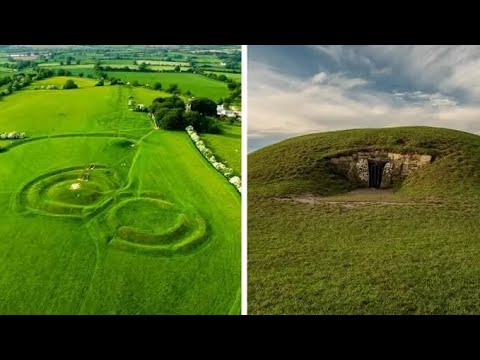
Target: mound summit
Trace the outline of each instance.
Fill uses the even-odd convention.
[[[480,286],[480,227],[480,136],[455,130],[427,127],[402,127],[382,129],[360,129],[313,134],[292,138],[259,150],[249,155],[248,228],[249,310],[250,314],[472,314],[480,312],[480,305],[477,300]]]

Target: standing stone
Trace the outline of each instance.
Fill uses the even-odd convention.
[[[369,173],[368,160],[366,159],[360,159],[356,164],[357,172],[357,176],[361,183],[367,186],[368,186],[369,180]]]
[[[382,181],[380,185],[380,188],[386,188],[390,186],[392,182],[392,179],[393,165],[391,162],[387,162],[384,167],[382,175]]]

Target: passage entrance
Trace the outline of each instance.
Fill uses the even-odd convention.
[[[375,188],[379,188],[381,184],[382,180],[383,168],[384,170],[385,163],[378,162],[369,160],[368,162],[369,172],[369,187]]]

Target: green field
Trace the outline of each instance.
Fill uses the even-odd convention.
[[[40,66],[45,65],[41,67],[47,67],[52,70],[64,69],[64,70],[73,72],[71,74],[77,74],[81,72],[85,74],[90,73],[94,73],[94,64],[81,64],[63,65],[47,63],[45,64],[40,64]],[[130,69],[134,70],[138,70],[138,65],[133,65],[132,63],[114,64],[107,63],[103,66],[109,66],[112,68],[123,68],[126,66]],[[175,66],[173,65],[151,65],[150,68],[155,71],[168,70],[174,70]],[[189,69],[188,65],[187,67],[182,66],[180,70],[185,71]]]
[[[156,82],[160,82],[165,90],[170,84],[175,83],[178,85],[182,92],[190,90],[193,95],[199,97],[208,97],[215,101],[221,98],[227,97],[229,93],[226,83],[219,81],[210,79],[204,76],[190,73],[168,73],[146,72],[130,72],[114,71],[107,74],[111,77],[119,78],[127,82],[131,82],[136,80],[145,85],[147,84],[152,85]],[[71,70],[73,75],[77,75],[82,72],[85,75],[90,74],[94,75],[94,70],[93,69],[75,69]]]
[[[53,85],[59,88],[63,86],[68,79],[72,79],[78,86],[79,88],[83,88],[94,87],[97,82],[97,80],[85,78],[81,78],[72,76],[60,76],[44,79],[33,83],[27,88],[34,89],[43,86]]]
[[[211,149],[218,159],[219,159],[225,164],[233,169],[237,175],[241,176],[241,126],[236,124],[235,125],[223,124],[221,126],[222,132],[220,135],[216,134],[201,134],[201,137],[204,141],[207,147]]]
[[[41,67],[45,67],[53,69],[51,70],[62,69],[68,70],[79,69],[93,69],[94,65],[95,64],[73,64],[69,65],[63,64],[65,65],[60,65],[60,63],[56,62],[55,63],[51,62],[47,63],[42,63],[37,66]]]
[[[179,73],[131,72],[116,72],[110,75],[130,82],[136,80],[143,84],[148,84],[152,85],[156,82],[162,83],[162,87],[166,89],[171,83],[176,83],[183,92],[190,90],[192,94],[198,97],[201,96],[210,98],[216,101],[220,98],[228,96],[229,91],[225,83],[207,78],[203,76],[189,73]]]
[[[154,66],[161,66],[174,67],[178,65],[182,67],[190,67],[190,63],[186,62],[178,61],[166,61],[158,60],[140,59],[136,59],[137,64],[145,63]],[[133,65],[134,60],[118,59],[112,60],[102,60],[101,63],[102,66],[113,66],[115,65],[120,67]]]
[[[453,130],[423,127],[355,130],[315,134],[290,139],[249,154],[249,216],[248,223],[249,245],[249,314],[475,314],[480,312],[477,290],[480,286],[480,268],[478,261],[480,250],[480,136]],[[414,172],[391,190],[358,189],[346,179],[328,170],[324,158],[357,149],[386,150],[403,153],[431,154],[436,158],[433,162]]]
[[[224,177],[214,170],[196,149],[186,133],[154,130],[147,114],[129,111],[127,106],[129,95],[148,104],[159,92],[123,86],[91,87],[92,80],[74,78],[81,88],[72,90],[22,90],[0,101],[0,131],[26,131],[27,140],[0,140],[0,187],[0,210],[2,217],[0,224],[0,314],[240,314],[240,196]],[[42,82],[63,84],[65,78],[50,78]]]

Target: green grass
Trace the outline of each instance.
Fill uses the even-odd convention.
[[[178,65],[182,67],[190,67],[190,63],[186,62],[168,61],[155,60],[143,59],[136,59],[138,65],[144,62],[151,65],[156,66],[167,66],[173,68]],[[101,66],[112,66],[116,65],[120,67],[127,66],[139,66],[137,65],[133,65],[133,60],[117,59],[119,60],[103,60]]]
[[[47,67],[52,70],[63,69],[67,71],[67,70],[88,69],[93,69],[94,65],[95,64],[73,64],[69,65],[63,64],[65,65],[60,65],[60,63],[43,63],[38,65],[40,66],[38,67]]]
[[[0,153],[0,210],[2,217],[0,224],[0,300],[0,314],[224,314],[240,312],[240,198],[235,189],[202,158],[185,132],[172,132],[153,130],[148,115],[129,111],[127,105],[129,96],[144,100],[158,96],[158,92],[121,86],[83,87],[69,91],[23,90],[4,98],[0,104],[0,129],[25,131],[30,138],[22,142],[0,141],[0,146],[8,150]]]
[[[151,100],[160,93],[144,89],[130,88],[119,86],[89,87],[81,88],[87,84],[92,84],[96,81],[89,79],[79,79],[75,78],[75,82],[79,85],[80,89],[64,90],[22,90],[10,96],[4,97],[0,105],[0,130],[5,131],[24,131],[30,136],[49,136],[53,134],[66,133],[105,132],[133,130],[140,134],[151,126],[147,116],[128,111],[128,96],[139,94],[137,101],[145,99],[148,105]],[[35,86],[53,84],[60,86],[64,84],[66,78],[49,78],[31,85]]]
[[[71,79],[77,84],[79,89],[84,88],[93,87],[97,81],[93,79],[82,78],[73,76],[59,76],[57,77],[53,77],[33,82],[29,87],[29,89],[34,89],[38,87],[52,85],[56,86],[59,89],[61,89],[67,80]]]
[[[13,69],[0,66],[0,73],[12,73],[14,72]]]
[[[480,136],[458,131],[424,127],[354,130],[315,134],[290,139],[249,154],[249,219],[248,223],[249,245],[249,314],[448,314],[478,313],[480,308],[476,301],[476,290],[480,285],[480,267],[477,260],[480,250],[480,233],[478,227],[480,216]],[[384,149],[399,152],[414,152],[435,155],[435,161],[410,175],[406,180],[396,186],[385,202],[382,191],[372,197],[352,195],[353,185],[343,178],[330,172],[325,165],[323,158],[359,149]],[[306,195],[323,199],[314,203],[291,200]]]
[[[230,92],[227,87],[226,83],[219,81],[210,79],[204,76],[190,73],[169,73],[147,72],[130,72],[114,71],[107,74],[111,77],[119,78],[127,82],[131,82],[136,80],[145,85],[146,84],[152,85],[156,82],[160,82],[165,90],[171,83],[176,83],[183,92],[190,90],[194,96],[201,97],[207,97],[217,101],[218,99],[227,97]],[[82,72],[84,75],[91,74],[95,76],[94,69],[72,69],[71,71],[73,75],[77,75]]]
[[[212,150],[216,157],[218,159],[234,170],[237,175],[241,175],[241,126],[237,124],[233,125],[225,124],[221,124],[222,134],[200,134],[207,147]]]
[[[53,63],[48,63],[46,64],[39,64],[41,65],[48,65],[49,69],[54,70],[63,69],[72,72],[72,74],[77,74],[81,72],[85,73],[94,73],[94,64],[83,64],[61,65]],[[131,69],[134,70],[138,69],[138,65],[133,65],[132,63],[128,63],[123,63],[118,64],[114,63],[106,63],[102,66],[109,66],[112,68],[123,68],[126,66]],[[174,70],[175,65],[151,65],[150,69],[157,71],[162,70]],[[180,70],[185,71],[190,67],[186,66],[182,66]],[[48,66],[43,66],[44,67]]]
[[[189,73],[161,73],[149,72],[145,73],[135,72],[112,72],[110,75],[132,83],[133,80],[137,80],[143,84],[148,84],[152,85],[156,82],[162,83],[162,87],[166,89],[171,83],[176,83],[183,92],[190,90],[196,97],[207,97],[216,100],[223,97],[228,97],[229,91],[225,83],[207,78],[203,76]]]

